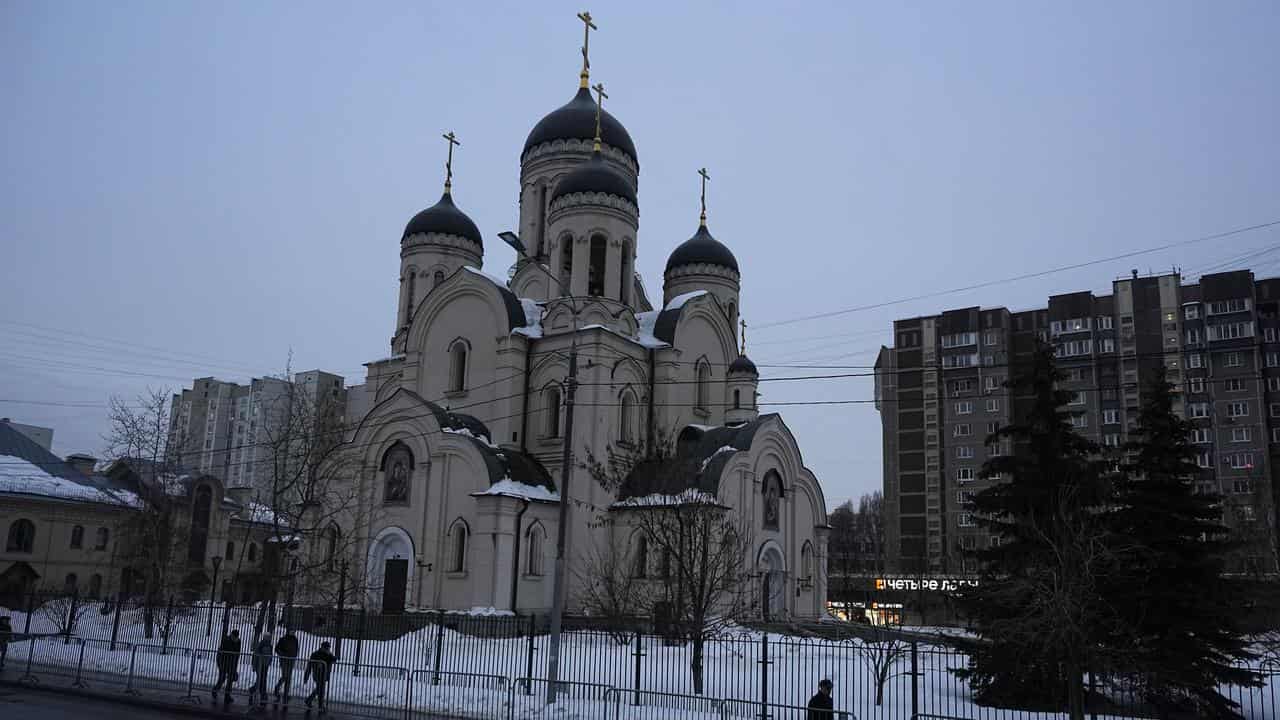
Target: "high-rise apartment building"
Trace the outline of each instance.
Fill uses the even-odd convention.
[[[208,377],[194,380],[192,388],[174,395],[172,400],[170,445],[178,449],[178,463],[189,470],[218,476],[230,487],[251,487],[263,479],[272,449],[272,429],[281,432],[292,412],[309,412],[308,407],[323,406],[327,417],[340,424],[344,419],[347,393],[342,376],[318,370],[295,373],[293,382],[278,378],[254,378],[246,385]]]
[[[1046,308],[1025,311],[967,308],[894,322],[894,346],[882,348],[877,361],[875,397],[882,418],[887,551],[892,570],[911,573],[962,573],[976,569],[965,551],[989,547],[991,539],[973,523],[969,498],[999,479],[979,480],[979,468],[992,455],[1015,452],[1006,442],[986,444],[987,435],[1021,415],[1027,404],[1003,384],[1028,367],[1038,339],[1053,343],[1070,401],[1064,409],[1079,432],[1103,446],[1117,447],[1130,439],[1150,377],[1162,365],[1180,393],[1174,406],[1196,425],[1192,437],[1201,471],[1196,487],[1225,495],[1224,520],[1245,543],[1231,570],[1275,572],[1278,486],[1272,453],[1280,454],[1280,278],[1256,280],[1250,270],[1204,275],[1197,284],[1184,284],[1177,274],[1115,280],[1110,296],[1083,292],[1051,296]]]

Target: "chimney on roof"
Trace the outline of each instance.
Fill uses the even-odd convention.
[[[1138,270],[1136,269],[1132,269],[1131,272],[1132,274],[1132,278],[1136,280],[1138,277]]]
[[[77,453],[66,456],[65,462],[84,475],[89,476],[93,474],[97,462],[97,458],[88,454]]]

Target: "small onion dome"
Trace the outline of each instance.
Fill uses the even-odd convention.
[[[522,156],[535,147],[546,142],[575,139],[589,141],[595,139],[597,102],[592,98],[589,88],[579,88],[574,98],[567,104],[553,111],[537,123],[530,133],[524,145]],[[634,144],[629,134],[622,124],[607,111],[602,110],[600,121],[602,142],[627,154],[638,164],[638,158]]]
[[[601,193],[615,196],[628,200],[634,205],[638,204],[635,190],[628,181],[606,163],[601,153],[597,149],[588,161],[581,163],[560,180],[552,193],[551,200],[575,193]]]
[[[680,266],[699,264],[710,264],[725,267],[738,273],[739,267],[733,254],[726,246],[715,239],[709,232],[705,225],[701,225],[694,236],[677,247],[670,255],[666,265],[666,273]]]
[[[740,354],[727,368],[727,374],[747,374],[758,377],[759,373],[754,363],[744,354]]]
[[[419,233],[435,233],[458,236],[468,239],[483,249],[482,235],[474,222],[454,204],[450,193],[446,191],[438,203],[421,211],[412,218],[407,225],[402,238]]]

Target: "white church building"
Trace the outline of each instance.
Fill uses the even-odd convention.
[[[390,356],[367,364],[367,380],[351,403],[366,409],[347,445],[357,455],[369,526],[351,529],[364,538],[353,573],[372,609],[491,607],[523,613],[546,613],[552,600],[563,443],[573,442],[566,555],[577,564],[621,527],[599,520],[615,513],[618,501],[697,488],[710,492],[750,527],[753,606],[766,618],[817,618],[825,612],[827,514],[822,489],[781,416],[756,411],[758,370],[738,349],[741,267],[731,250],[712,236],[704,221],[667,259],[660,300],[650,298],[634,264],[639,249],[638,150],[624,126],[606,111],[598,115],[584,69],[577,95],[534,125],[520,152],[519,242],[523,249],[507,283],[482,272],[486,237],[453,199],[449,180],[440,201],[411,217],[400,240],[399,295]],[[673,435],[687,472],[669,477],[628,478],[617,491],[608,491],[579,465],[588,456],[604,458],[609,450],[649,447]],[[565,437],[568,360],[576,339],[578,367],[572,438]],[[571,571],[567,602],[575,609],[575,575]]]

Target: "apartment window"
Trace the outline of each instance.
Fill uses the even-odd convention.
[[[1190,443],[1199,443],[1203,444],[1211,442],[1211,431],[1207,428],[1196,428],[1191,430],[1190,439]]]
[[[974,492],[970,490],[959,490],[957,493],[957,502],[962,505],[966,505],[972,503],[974,494]]]
[[[1228,404],[1228,417],[1245,417],[1249,415],[1248,403],[1244,401],[1233,401]]]
[[[1127,315],[1121,317],[1121,326],[1129,325],[1129,326],[1133,325],[1133,317]]]
[[[1088,426],[1088,415],[1081,413],[1076,413],[1071,415],[1071,425],[1076,428],[1083,428]]]
[[[1248,442],[1251,441],[1251,428],[1245,427],[1240,428],[1231,428],[1231,442],[1236,443]]]
[[[958,446],[956,449],[956,457],[960,459],[970,459],[974,457],[974,449],[970,446]]]
[[[955,413],[958,415],[963,415],[972,414],[973,410],[973,401],[962,401],[955,403]]]
[[[989,457],[998,457],[1003,455],[1003,449],[1002,445],[998,440],[986,446],[986,450]]]
[[[1104,353],[1110,353],[1115,351],[1115,341],[1111,338],[1102,338],[1100,342],[1099,352]]]
[[[1280,392],[1280,377],[1271,377],[1267,379],[1267,387],[1269,391],[1276,392]]]
[[[1271,431],[1271,443],[1280,443],[1280,428],[1273,428]]]
[[[1001,333],[997,330],[989,330],[984,333],[984,344],[991,346],[999,345],[1001,341]]]
[[[1280,366],[1280,352],[1272,351],[1268,351],[1265,355],[1265,362],[1267,367],[1275,367]]]
[[[943,356],[943,368],[950,368],[971,367],[976,365],[978,361],[978,357],[976,353],[971,354],[964,354]]]
[[[1196,462],[1198,467],[1203,468],[1208,468],[1212,467],[1211,454],[1210,452],[1202,452],[1196,454]]]
[[[1186,335],[1186,343],[1189,345],[1195,345],[1200,343],[1201,338],[1199,329],[1196,328],[1186,329],[1185,337]]]
[[[1221,301],[1214,301],[1209,303],[1208,314],[1211,315],[1248,311],[1250,304],[1249,299],[1244,298]]]
[[[998,432],[1000,428],[999,422],[993,421],[987,423],[987,434],[994,434]]]
[[[1120,446],[1121,436],[1113,433],[1104,435],[1103,438],[1104,445],[1111,447],[1116,447]]]
[[[972,392],[974,388],[974,380],[970,379],[952,381],[952,395],[958,395],[964,393]]]
[[[992,354],[984,354],[982,360],[984,366],[989,367],[993,367],[995,364],[995,356]]]
[[[1226,458],[1227,462],[1232,469],[1243,470],[1253,469],[1252,453],[1231,453]]]
[[[1236,505],[1235,509],[1237,517],[1242,521],[1251,522],[1255,519],[1255,514],[1253,506],[1249,505]]]
[[[1087,369],[1083,368],[1072,368],[1065,370],[1064,375],[1068,381],[1076,382],[1085,381],[1090,379]]]
[[[998,389],[1003,382],[1003,378],[999,376],[987,376],[984,380],[984,391],[989,393]]]
[[[1198,377],[1196,378],[1191,378],[1189,384],[1191,393],[1204,393],[1204,379]]]
[[[1101,389],[1101,400],[1118,400],[1118,390],[1114,387],[1109,387]]]
[[[1276,342],[1277,338],[1277,333],[1276,328],[1272,327],[1268,327],[1264,329],[1264,341],[1269,343]]]
[[[1184,319],[1197,319],[1200,315],[1198,305],[1189,305],[1184,308]]]
[[[1068,404],[1073,405],[1082,405],[1086,404],[1086,397],[1084,392],[1080,391],[1071,391],[1071,396]]]
[[[1241,392],[1245,390],[1244,381],[1239,378],[1230,378],[1225,381],[1225,390],[1228,392]]]
[[[1210,342],[1223,340],[1227,340],[1245,338],[1253,336],[1253,322],[1238,322],[1213,325],[1207,326],[1207,337]]]
[[[1120,411],[1117,409],[1107,409],[1103,411],[1103,424],[1118,424],[1121,422],[1120,415]]]
[[[1271,417],[1276,418],[1280,418],[1280,403],[1271,403],[1269,406],[1269,413]]]
[[[997,412],[1000,410],[999,401],[998,399],[987,399],[986,404],[986,412]]]
[[[1199,353],[1192,353],[1187,356],[1187,368],[1199,368],[1203,367],[1203,356]]]
[[[1091,340],[1086,339],[1084,340],[1075,340],[1059,343],[1055,349],[1055,356],[1060,358],[1086,355],[1091,352],[1092,344]]]
[[[974,332],[965,332],[946,335],[942,335],[941,342],[943,348],[949,348],[962,347],[976,344],[978,335]]]
[[[1187,411],[1188,417],[1195,418],[1206,418],[1209,416],[1208,407],[1208,403],[1201,402],[1197,403],[1187,403]]]
[[[1226,353],[1224,357],[1224,367],[1242,367],[1242,359],[1240,353],[1236,352]]]
[[[956,480],[960,482],[969,482],[974,480],[974,469],[970,467],[957,468]]]
[[[953,433],[953,437],[963,437],[970,436],[972,433],[971,425],[967,423],[956,424]]]
[[[1113,327],[1113,318],[1110,316],[1099,316],[1097,319],[1097,329],[1102,330],[1111,330]]]
[[[975,524],[973,518],[973,514],[965,512],[958,514],[958,519],[957,523],[959,527],[973,527]]]

